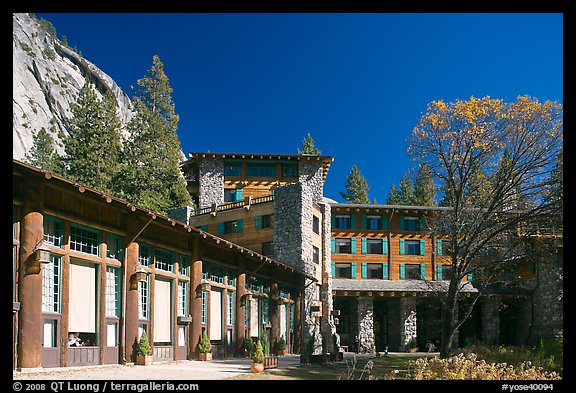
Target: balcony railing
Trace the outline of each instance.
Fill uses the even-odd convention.
[[[274,195],[268,195],[264,196],[255,198],[250,197],[246,197],[241,201],[225,203],[220,205],[214,204],[210,207],[196,209],[191,212],[191,216],[198,216],[211,213],[215,214],[218,212],[226,211],[241,208],[248,208],[253,205],[270,202],[274,201]]]

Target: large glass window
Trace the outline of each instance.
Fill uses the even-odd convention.
[[[123,253],[122,244],[122,239],[118,236],[107,234],[107,258],[115,259],[122,262],[122,251]]]
[[[366,269],[366,273],[367,278],[372,279],[382,279],[383,277],[383,265],[380,263],[368,263]]]
[[[405,254],[408,255],[420,255],[420,241],[418,240],[406,240],[404,241],[405,247]]]
[[[335,263],[335,278],[352,278],[352,267],[351,263]]]
[[[239,163],[225,163],[224,170],[224,175],[227,176],[241,176],[242,172],[241,164]]]
[[[233,325],[234,323],[234,300],[235,292],[233,291],[228,291],[227,294],[227,324],[229,325]]]
[[[254,177],[276,177],[276,168],[275,164],[258,164],[252,163],[254,164],[247,164],[247,175]]]
[[[119,277],[119,269],[112,267],[106,267],[106,317],[120,317],[119,309],[120,299],[119,293],[120,295],[119,286],[120,282]]]
[[[62,247],[63,243],[63,222],[54,218],[44,216],[43,226],[44,228],[44,239],[45,243],[58,247]]]
[[[405,267],[405,278],[407,279],[416,280],[420,280],[421,278],[421,268],[420,264],[406,264]]]
[[[234,202],[241,201],[243,198],[243,189],[224,189],[224,202]]]
[[[404,230],[409,231],[419,231],[420,229],[420,222],[419,217],[404,217]]]
[[[181,255],[179,257],[179,274],[181,275],[188,276],[189,257]]]
[[[223,284],[224,282],[224,270],[222,267],[218,266],[212,264],[210,267],[210,280],[217,283]]]
[[[99,250],[100,236],[99,232],[75,225],[71,225],[70,232],[70,250],[78,251],[99,256],[100,254]]]
[[[149,267],[150,266],[151,256],[151,250],[150,246],[143,244],[139,244],[139,251],[138,262],[143,266]]]
[[[139,297],[139,319],[149,319],[149,281],[148,277],[146,281],[141,281],[138,283]]]
[[[188,283],[186,282],[179,281],[178,284],[178,316],[187,316],[188,314]]]
[[[344,239],[336,238],[335,241],[336,249],[336,253],[351,253],[351,239],[349,238]]]
[[[370,215],[366,217],[366,223],[367,229],[374,230],[378,230],[382,229],[382,218],[380,215],[376,215],[370,216]]]
[[[382,239],[367,239],[366,242],[366,250],[367,254],[383,254],[383,250]]]
[[[202,295],[201,301],[202,299],[201,314],[201,318],[202,324],[206,324],[207,322],[208,302],[208,292],[206,291],[202,291]]]
[[[156,261],[155,265],[156,269],[164,270],[165,271],[174,272],[174,253],[160,249],[156,249]]]
[[[335,215],[334,224],[335,229],[350,229],[351,227],[351,219],[350,215]]]
[[[43,265],[42,288],[42,311],[47,312],[60,313],[61,282],[61,256],[50,255],[50,262]]]
[[[273,224],[273,214],[267,214],[269,215],[256,216],[255,219],[255,229],[263,229],[272,228]]]

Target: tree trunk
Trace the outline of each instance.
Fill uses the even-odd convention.
[[[445,358],[450,354],[453,348],[453,340],[458,320],[458,296],[457,285],[459,284],[452,279],[450,283],[445,304],[443,306],[441,329],[440,352],[440,357]]]

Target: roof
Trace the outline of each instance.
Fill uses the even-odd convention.
[[[273,154],[243,153],[223,153],[201,152],[189,152],[188,154],[189,160],[183,163],[193,162],[200,158],[211,158],[234,159],[247,159],[270,160],[282,160],[309,161],[316,160],[322,162],[323,170],[323,181],[325,181],[330,165],[334,158],[330,156],[326,156],[302,154],[301,155],[295,154]]]
[[[412,210],[429,211],[433,210],[436,211],[451,210],[451,207],[425,206],[396,205],[378,204],[363,204],[341,203],[336,202],[330,204],[334,208],[342,208],[365,209],[371,209],[394,210]]]
[[[275,265],[291,271],[303,276],[314,281],[318,281],[315,277],[307,273],[303,270],[289,265],[224,239],[186,224],[182,222],[137,206],[133,204],[91,188],[85,186],[78,182],[74,182],[62,177],[28,164],[13,159],[13,169],[24,169],[43,177],[47,180],[53,180],[61,182],[66,185],[76,187],[80,193],[89,193],[101,197],[108,203],[117,203],[126,207],[136,214],[145,214],[158,222],[162,222],[173,227],[181,228],[181,230],[206,239],[222,247],[227,247],[244,254],[248,257]]]
[[[450,281],[398,280],[374,279],[332,279],[332,290],[345,291],[401,292],[447,292]],[[475,293],[479,291],[468,282],[464,282],[462,292]]]

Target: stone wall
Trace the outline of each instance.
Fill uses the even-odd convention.
[[[485,296],[480,299],[481,308],[482,342],[487,345],[495,345],[499,344],[500,324],[499,308],[500,298],[499,296]]]
[[[187,224],[187,226],[190,222],[190,216],[193,209],[191,206],[180,206],[182,207],[177,207],[169,210],[168,215],[168,217],[173,219]]]
[[[417,323],[416,308],[417,304],[416,297],[404,297],[400,299],[400,330],[401,334],[400,345],[400,351],[405,351],[409,348],[409,344],[412,339],[417,337]]]
[[[199,208],[209,207],[213,204],[224,204],[224,162],[222,158],[201,158],[198,162],[200,176],[199,183]]]
[[[373,314],[373,300],[369,297],[360,297],[357,299],[358,303],[357,309],[358,321],[358,333],[360,348],[360,353],[375,353],[375,344]]]

